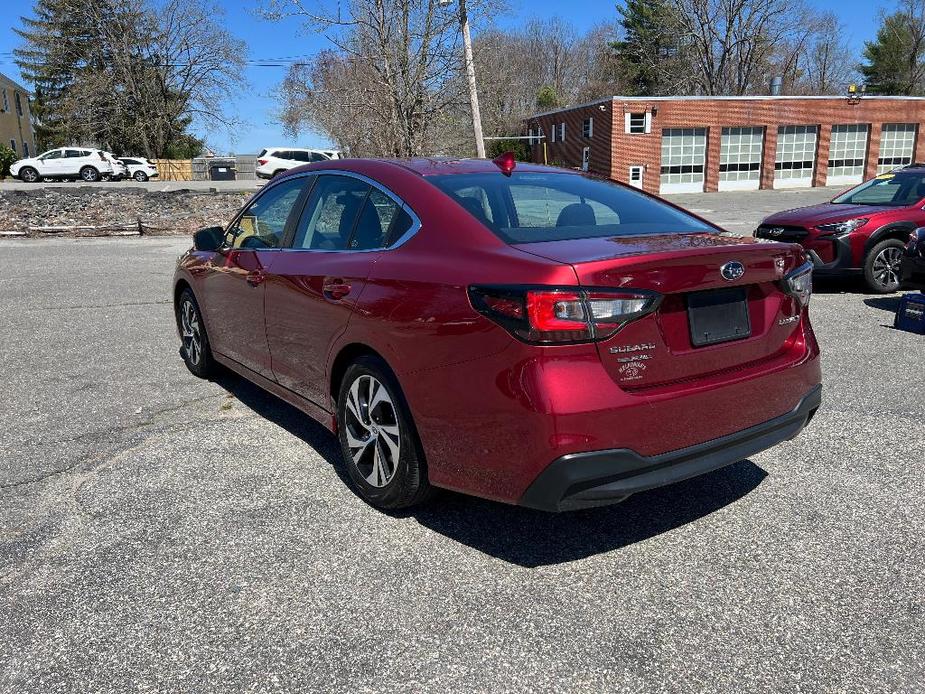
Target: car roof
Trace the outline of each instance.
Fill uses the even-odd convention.
[[[490,159],[479,159],[440,157],[422,158],[390,159],[384,159],[380,160],[398,165],[424,176],[487,173],[499,173],[499,167]],[[524,162],[517,162],[514,172],[575,174],[580,173],[575,170],[565,169]]]

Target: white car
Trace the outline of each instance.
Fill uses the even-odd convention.
[[[80,179],[87,182],[95,182],[106,176],[111,176],[115,173],[113,165],[102,150],[77,147],[67,147],[50,150],[36,157],[17,160],[10,168],[11,175],[27,182],[35,182],[45,179]]]
[[[104,154],[113,166],[113,174],[110,176],[104,175],[102,176],[103,180],[112,180],[119,181],[128,177],[128,167],[119,159],[115,157],[112,153],[103,151]]]
[[[148,159],[140,158],[128,158],[122,157],[121,161],[128,169],[128,176],[139,182],[145,182],[152,178],[159,178],[159,173],[155,164]]]
[[[257,156],[256,177],[264,179],[270,179],[287,170],[308,163],[342,158],[341,152],[336,150],[305,149],[282,147],[264,148]]]

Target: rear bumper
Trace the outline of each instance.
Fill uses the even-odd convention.
[[[795,408],[784,415],[708,442],[650,457],[644,457],[629,449],[615,449],[565,455],[552,462],[527,489],[519,501],[520,505],[546,511],[562,511],[599,506],[619,502],[634,493],[684,480],[741,460],[796,436],[810,420],[821,403],[821,385],[817,385],[803,396]]]

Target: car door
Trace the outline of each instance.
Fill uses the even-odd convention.
[[[318,176],[287,249],[281,252],[275,261],[267,285],[266,311],[267,331],[274,375],[280,384],[323,407],[327,402],[327,361],[334,343],[345,330],[374,263],[391,238],[398,238],[412,223],[401,202],[385,190],[361,178],[342,174],[323,174]]]
[[[63,150],[59,149],[57,150],[52,150],[39,157],[39,164],[38,169],[40,174],[46,176],[51,176],[62,175],[63,171]]]
[[[201,285],[201,304],[213,350],[241,364],[267,378],[273,378],[265,329],[264,304],[267,272],[278,255],[289,226],[294,223],[301,208],[300,198],[310,181],[305,178],[296,178],[269,186],[256,196],[226,230],[224,247],[215,254]]]
[[[70,149],[65,149],[63,158],[57,161],[61,162],[61,174],[69,176],[77,176],[85,161],[80,150]]]

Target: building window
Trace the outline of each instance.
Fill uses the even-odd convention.
[[[882,125],[877,174],[888,172],[900,166],[911,164],[913,159],[916,133],[916,124],[886,124]]]
[[[684,129],[666,129],[662,130],[660,184],[667,190],[702,190],[704,178],[706,151],[706,128],[686,128]]]
[[[629,134],[643,134],[651,132],[651,114],[649,111],[640,113],[625,113],[625,132]]]
[[[556,141],[557,127],[554,123],[551,128],[550,142],[555,143]]]
[[[7,91],[4,87],[2,90],[2,98],[3,112],[9,112],[9,105]]]
[[[559,141],[564,142],[566,138],[566,125],[563,121],[559,126]]]
[[[727,127],[721,130],[721,139],[719,173],[719,180],[727,182],[751,181],[757,183],[760,177],[763,145],[763,127]]]
[[[14,92],[14,96],[15,104],[17,115],[21,117],[23,113],[20,94],[19,92]]]
[[[583,121],[582,133],[584,138],[593,138],[593,118],[589,117]]]
[[[30,155],[30,150],[28,142],[23,141],[23,147],[24,157],[29,157]]]
[[[828,180],[850,178],[860,182],[863,178],[866,161],[869,125],[865,124],[832,125],[828,166]]]
[[[17,149],[16,140],[11,138],[10,142],[10,146],[13,151],[17,153]]]
[[[585,172],[589,171],[590,157],[590,147],[584,147],[582,150],[582,157],[581,170]]]
[[[643,188],[644,165],[633,165],[629,167],[629,174],[628,179],[631,186],[641,189]]]
[[[801,126],[782,126],[778,128],[775,165],[775,180],[811,180],[815,164],[817,133],[817,126]]]

